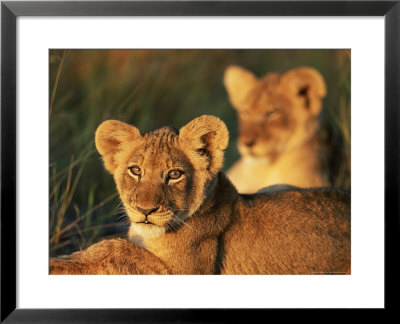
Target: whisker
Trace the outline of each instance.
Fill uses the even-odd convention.
[[[125,214],[123,214],[118,217],[117,223],[121,225],[129,225],[131,223],[130,218]]]
[[[186,222],[186,219],[178,218],[174,219],[174,221],[179,222],[180,227],[181,226],[186,226],[191,229],[195,229],[196,230],[193,226],[193,225]]]
[[[168,223],[166,224],[167,230],[168,232],[172,232],[172,227],[170,223]]]
[[[124,208],[120,208],[120,209],[113,210],[112,215],[117,215],[122,213],[126,213],[126,210]]]
[[[172,223],[175,230],[175,231],[179,230],[180,227],[179,224],[178,224],[175,222]]]

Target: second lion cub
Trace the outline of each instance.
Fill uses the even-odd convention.
[[[321,108],[321,100],[326,96],[326,88],[324,80],[320,73],[310,67],[302,67],[291,70],[283,74],[270,73],[260,79],[256,78],[252,73],[238,66],[229,66],[225,72],[224,81],[231,103],[237,111],[239,120],[239,131],[238,148],[242,158],[233,165],[227,174],[240,193],[253,193],[264,187],[276,184],[286,184],[301,187],[316,187],[326,185],[319,170],[318,153],[318,147],[314,137],[319,123],[316,118]]]

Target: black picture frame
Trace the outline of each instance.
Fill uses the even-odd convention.
[[[69,1],[2,1],[1,6],[1,322],[10,323],[98,323],[165,322],[184,323],[207,322],[236,322],[244,316],[249,319],[265,318],[267,309],[115,309],[16,309],[16,179],[16,53],[16,43],[17,39],[16,20],[18,16],[384,16],[385,22],[385,188],[385,311],[396,310],[396,297],[399,291],[397,267],[391,265],[398,256],[400,223],[399,218],[400,201],[399,188],[399,164],[400,148],[399,143],[400,113],[400,0],[394,1],[146,1]]]

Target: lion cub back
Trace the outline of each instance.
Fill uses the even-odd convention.
[[[237,219],[225,236],[224,245],[226,249],[223,264],[223,273],[232,274],[341,274],[350,273],[350,195],[346,191],[335,189],[294,189],[282,190],[254,195],[242,195]]]

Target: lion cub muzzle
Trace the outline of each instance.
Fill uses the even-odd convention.
[[[152,213],[158,210],[160,206],[158,206],[151,208],[147,208],[149,209],[142,208],[138,206],[137,205],[137,209],[145,215],[146,219],[147,222],[147,216]]]
[[[144,222],[148,224],[148,217],[150,214],[154,214],[161,211],[160,207],[162,199],[162,195],[160,191],[159,184],[143,183],[143,185],[137,189],[136,198],[134,199],[136,203],[136,209],[142,213],[145,218]]]

